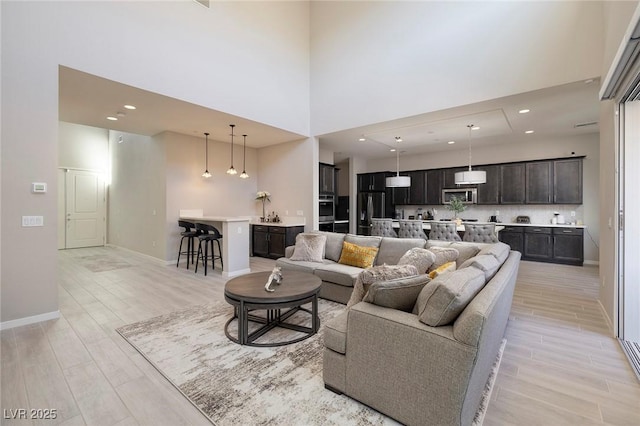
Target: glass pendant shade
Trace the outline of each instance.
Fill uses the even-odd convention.
[[[411,187],[411,178],[408,176],[399,176],[399,146],[396,150],[396,176],[387,177],[385,180],[385,186],[393,188],[400,187]],[[400,137],[395,137],[397,144],[402,140]]]
[[[249,176],[246,171],[246,139],[247,135],[245,133],[243,136],[244,141],[243,142],[243,170],[239,177],[243,179],[245,179],[249,178]]]
[[[230,168],[225,172],[230,175],[236,175],[238,171],[234,168],[233,164],[234,144],[234,129],[235,125],[234,124],[230,124],[231,130],[231,163]]]
[[[467,125],[469,130],[468,145],[468,157],[469,163],[467,171],[459,172],[455,173],[454,178],[456,185],[465,184],[482,184],[486,183],[486,171],[473,171],[471,165],[471,132],[474,125],[472,124]]]
[[[208,170],[208,137],[209,133],[204,133],[205,137],[205,171],[202,175],[202,177],[206,178],[210,178],[212,176],[210,172]]]

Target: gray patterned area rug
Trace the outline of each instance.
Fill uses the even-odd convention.
[[[345,305],[319,299],[319,311],[321,326],[319,333],[306,340],[290,345],[270,348],[241,346],[228,340],[224,333],[224,324],[232,316],[233,308],[224,302],[197,306],[119,328],[119,333],[216,425],[337,425],[396,425],[395,421],[344,395],[337,395],[325,389],[322,378],[322,324],[345,310]],[[259,342],[288,340],[294,331],[275,329],[260,338]],[[290,320],[308,323],[308,314],[296,313]],[[481,425],[486,407],[484,403],[473,424]],[[489,400],[492,384],[491,380],[484,399]],[[232,322],[231,333],[237,332]]]

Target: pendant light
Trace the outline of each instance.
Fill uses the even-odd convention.
[[[234,168],[233,163],[234,140],[234,129],[235,125],[234,124],[230,124],[231,130],[231,164],[230,168],[225,172],[230,175],[236,175],[238,171]]]
[[[210,178],[212,176],[210,172],[208,170],[208,139],[209,133],[206,132],[204,133],[205,137],[205,171],[202,175],[202,177],[206,178]]]
[[[245,134],[243,135],[242,135],[244,140],[243,145],[243,170],[239,177],[243,179],[245,179],[249,178],[249,176],[246,171],[246,139],[247,135]]]
[[[385,183],[387,187],[411,187],[411,178],[408,176],[399,176],[399,144],[402,140],[400,136],[396,136],[395,139],[397,144],[396,153],[396,160],[397,169],[396,176],[387,177]]]
[[[462,184],[481,184],[486,183],[486,171],[473,171],[471,167],[471,132],[474,125],[472,124],[467,125],[469,131],[468,144],[469,160],[468,171],[458,172],[454,175],[455,180],[455,184],[459,185]]]

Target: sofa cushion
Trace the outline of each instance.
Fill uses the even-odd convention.
[[[428,275],[431,279],[435,279],[438,276],[448,272],[452,272],[456,270],[457,265],[455,261],[451,261],[451,262],[446,263],[428,273]]]
[[[397,263],[399,265],[413,265],[417,268],[418,274],[425,274],[427,271],[435,261],[436,258],[434,253],[426,249],[422,248],[415,247],[410,249],[401,257]]]
[[[361,246],[366,247],[374,247],[378,248],[382,240],[382,237],[376,236],[364,236],[360,235],[346,234],[344,241]]]
[[[329,261],[329,263],[318,266],[314,271],[314,275],[318,276],[321,280],[349,287],[353,287],[358,276],[362,272],[362,268],[337,263]]]
[[[468,244],[458,242],[454,242],[448,247],[458,250],[459,255],[456,259],[456,265],[458,269],[466,260],[477,255],[480,251],[480,247],[472,244]]]
[[[479,255],[465,261],[460,267],[460,269],[465,268],[472,267],[476,268],[480,270],[484,273],[485,279],[488,282],[493,277],[501,265],[497,259],[492,255],[487,254],[485,255]]]
[[[373,266],[376,257],[379,250],[377,247],[370,247],[362,246],[344,241],[342,252],[338,263],[346,265],[355,266],[361,268],[368,268]]]
[[[319,231],[311,231],[314,233],[326,236],[326,241],[324,257],[327,259],[337,262],[339,261],[345,236],[345,234],[331,232]]]
[[[326,322],[324,326],[324,333],[323,338],[325,347],[341,354],[346,354],[346,348],[347,325],[348,315],[348,310],[345,310],[344,312]]]
[[[481,249],[478,255],[492,255],[498,260],[500,264],[503,264],[509,255],[511,249],[509,245],[501,242],[496,243],[488,245]]]
[[[403,255],[411,248],[423,248],[425,244],[425,239],[383,237],[379,249],[378,255],[375,262],[376,265],[381,265],[385,264],[392,265],[396,265]]]
[[[301,233],[296,236],[296,240],[293,255],[289,258],[293,261],[306,261],[322,263],[326,240],[326,236],[312,233]]]
[[[427,275],[423,275],[414,276],[385,281],[377,281],[371,284],[363,300],[376,305],[407,312],[411,311],[421,290],[432,279]]]
[[[364,270],[359,273],[355,282],[353,291],[347,305],[348,308],[362,301],[371,284],[377,281],[390,280],[404,277],[417,275],[417,269],[412,265],[380,265]]]
[[[438,240],[427,240],[427,241],[424,247],[428,249],[432,247],[450,247],[453,242],[452,241]]]
[[[289,258],[282,257],[276,260],[276,266],[280,267],[285,271],[287,270],[313,273],[319,267],[330,264],[334,264],[334,262],[325,259],[321,262],[323,263],[304,261],[294,261]]]
[[[482,288],[485,284],[484,273],[478,269],[469,267],[439,276],[424,287],[418,297],[414,310],[418,315],[421,322],[434,327],[452,323]]]
[[[435,256],[434,263],[429,267],[429,272],[449,262],[455,261],[459,254],[457,250],[453,248],[448,247],[444,247],[432,246],[428,250],[432,252]]]

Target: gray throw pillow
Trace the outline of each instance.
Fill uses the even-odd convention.
[[[370,285],[377,281],[390,280],[410,276],[415,276],[418,274],[415,266],[411,265],[381,265],[365,269],[357,277],[350,299],[347,304],[347,309],[361,301],[362,301],[368,290]]]
[[[296,241],[293,254],[290,259],[296,261],[306,261],[322,263],[325,244],[326,242],[326,236],[318,234],[305,233],[301,233],[296,236]]]
[[[452,323],[484,286],[485,282],[484,273],[480,270],[472,267],[457,270],[453,272],[439,276],[424,287],[418,297],[414,311],[418,315],[421,322],[434,327]]]
[[[480,252],[480,248],[478,246],[462,243],[457,242],[452,244],[448,247],[458,250],[459,254],[456,260],[456,267],[459,268],[467,260],[475,256]]]
[[[459,251],[454,248],[448,247],[440,247],[434,246],[427,249],[435,255],[434,263],[430,266],[428,270],[429,272],[438,268],[446,263],[451,262],[456,260],[459,255]]]
[[[435,262],[436,258],[435,254],[429,250],[422,248],[413,248],[406,251],[406,253],[402,256],[398,262],[398,265],[414,265],[417,269],[418,274],[425,274],[430,267]]]
[[[463,263],[460,267],[460,269],[470,267],[474,267],[480,270],[484,273],[487,283],[495,274],[501,265],[497,259],[492,255],[487,254],[485,255],[479,255],[469,259]]]
[[[498,242],[487,246],[482,249],[478,254],[481,255],[489,254],[494,256],[498,260],[500,264],[504,263],[509,255],[510,251],[510,246],[502,242]]]
[[[372,283],[363,300],[364,301],[380,306],[403,311],[410,312],[415,304],[418,296],[424,286],[431,280],[428,275],[422,275],[407,277],[386,281],[379,281]]]

